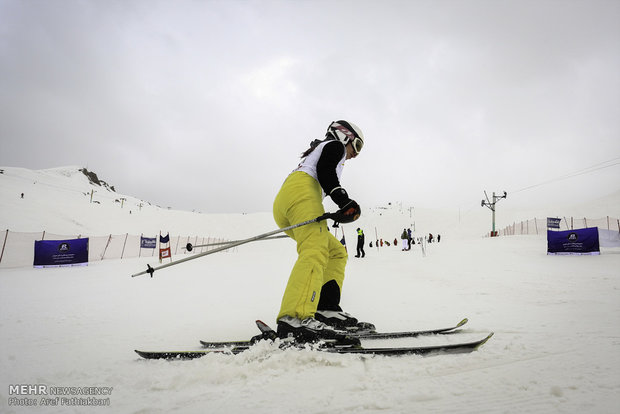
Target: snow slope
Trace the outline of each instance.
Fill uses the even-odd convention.
[[[252,243],[232,252],[213,255],[156,272],[155,278],[129,276],[154,262],[146,258],[95,262],[86,267],[39,269],[24,268],[0,269],[0,412],[7,413],[172,413],[412,413],[615,413],[620,400],[620,250],[605,248],[600,256],[547,256],[545,237],[519,236],[488,239],[479,236],[487,230],[488,214],[459,222],[457,214],[429,210],[413,212],[417,229],[442,233],[442,243],[428,245],[425,257],[417,245],[412,251],[402,252],[399,247],[368,248],[366,259],[349,258],[342,306],[361,319],[374,322],[381,330],[421,329],[450,325],[467,316],[471,320],[462,333],[450,336],[399,340],[400,345],[478,338],[493,330],[496,335],[474,354],[396,358],[331,355],[313,351],[275,351],[264,345],[238,356],[212,355],[193,361],[142,361],[132,349],[199,349],[198,339],[245,339],[257,332],[252,320],[261,319],[273,324],[288,275],[295,258],[295,245],[288,239]],[[37,172],[5,168],[0,180],[1,225],[19,231],[36,231],[51,225],[58,234],[159,231],[162,219],[172,231],[186,231],[196,225],[203,231],[231,238],[246,237],[275,228],[269,214],[211,216],[149,207],[129,215],[115,202],[102,200],[96,215],[83,194],[88,187],[77,174],[53,178],[46,191],[27,190],[25,199],[4,197],[17,191],[16,179],[28,183]],[[112,387],[110,394],[94,396],[106,407],[75,405],[41,406],[44,395],[15,395],[13,384],[40,384],[48,387]],[[391,238],[410,222],[408,209],[366,209],[362,220],[346,227],[347,240],[353,246],[355,226],[365,227],[367,235],[377,227]],[[37,408],[14,405],[36,400]],[[14,205],[37,198],[28,208]]]

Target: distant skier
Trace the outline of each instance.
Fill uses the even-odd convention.
[[[365,257],[364,245],[364,241],[365,237],[362,229],[358,228],[357,229],[357,236],[358,234],[357,243],[357,253],[355,257],[360,258],[361,256],[361,258]]]
[[[408,251],[409,249],[409,247],[408,234],[406,229],[404,229],[401,235],[402,245],[402,251]]]
[[[285,290],[277,320],[277,333],[279,337],[293,336],[302,341],[315,341],[328,338],[335,338],[345,343],[359,343],[358,339],[343,335],[339,328],[358,325],[358,320],[342,310],[339,304],[347,259],[347,252],[338,239],[331,234],[324,220],[299,227],[286,233],[297,242],[298,258],[292,270]],[[280,228],[309,220],[325,213],[322,200],[328,194],[339,207],[337,214],[341,223],[354,222],[362,212],[358,203],[351,199],[339,181],[345,161],[358,155],[364,144],[362,132],[356,125],[345,121],[336,121],[329,124],[324,141],[314,140],[303,154],[301,163],[286,179],[275,199],[273,207],[274,219]]]

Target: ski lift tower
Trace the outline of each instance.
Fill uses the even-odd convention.
[[[486,201],[484,198],[481,202],[482,207],[487,206],[492,212],[492,228],[491,237],[497,236],[497,233],[495,229],[495,206],[498,201],[507,197],[506,191],[504,191],[502,196],[496,196],[495,192],[492,193],[492,202],[490,201],[485,190]]]

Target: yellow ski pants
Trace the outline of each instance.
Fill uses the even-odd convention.
[[[317,309],[322,286],[333,279],[342,291],[345,267],[348,257],[346,250],[342,244],[329,232],[326,221],[301,226],[285,233],[297,242],[298,258],[291,272],[284,294],[278,319],[286,315],[303,319],[314,316]],[[313,219],[325,213],[322,201],[322,190],[318,181],[304,172],[297,171],[288,176],[275,199],[273,207],[273,214],[277,225],[281,228]]]

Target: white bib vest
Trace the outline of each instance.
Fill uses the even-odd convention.
[[[333,142],[341,142],[339,141],[330,140],[321,143],[305,158],[301,162],[298,166],[294,171],[302,171],[313,177],[314,179],[318,181],[317,168],[317,164],[319,159],[326,144]],[[338,163],[336,169],[336,174],[340,182],[342,172],[346,158],[346,147],[342,159]],[[323,191],[323,197],[325,197],[325,193]],[[345,145],[341,143],[343,146]]]

